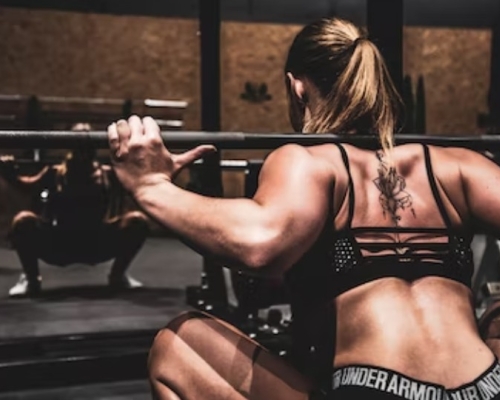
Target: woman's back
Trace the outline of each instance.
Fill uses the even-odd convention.
[[[471,226],[474,222],[473,210],[468,204],[468,196],[464,189],[467,164],[463,163],[464,150],[430,147],[426,156],[426,148],[419,144],[396,146],[391,153],[394,169],[391,173],[389,161],[379,153],[350,146],[323,146],[312,151],[331,161],[335,175],[335,186],[333,198],[334,231],[332,267],[339,270],[334,275],[334,293],[337,318],[336,350],[334,366],[365,364],[388,368],[421,380],[434,382],[449,387],[456,387],[473,380],[491,364],[493,357],[478,335],[468,282],[472,273],[472,261],[469,247]]]
[[[393,228],[397,226],[411,228],[446,228],[445,216],[441,214],[438,203],[441,198],[453,226],[460,228],[469,223],[469,212],[461,183],[460,168],[457,157],[452,157],[455,150],[428,146],[429,157],[426,161],[425,146],[420,144],[410,144],[395,147],[390,153],[395,170],[393,174],[387,172],[391,165],[386,156],[380,156],[380,152],[362,149],[348,145],[343,145],[348,159],[350,173],[352,177],[354,196],[355,200],[352,227],[363,227],[372,226]],[[341,229],[346,221],[349,206],[348,201],[351,194],[348,189],[349,175],[341,156],[340,150],[333,161],[337,172],[336,181],[335,202],[336,228]],[[433,192],[433,178],[439,191],[436,196]]]

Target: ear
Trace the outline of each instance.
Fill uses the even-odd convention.
[[[296,95],[298,99],[300,99],[304,104],[306,101],[306,92],[305,88],[304,81],[298,78],[295,78],[292,73],[288,72],[286,75],[289,82],[291,91]]]

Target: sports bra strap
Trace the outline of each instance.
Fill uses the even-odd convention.
[[[429,149],[426,144],[422,144],[424,151],[426,169],[431,189],[437,205],[439,209],[441,215],[448,229],[452,229],[452,224],[441,197],[438,189],[433,171],[431,162]]]
[[[346,151],[343,146],[339,143],[336,144],[339,149],[341,153],[342,157],[348,176],[349,201],[349,208],[348,221],[347,226],[351,228],[353,218],[355,201],[354,185],[350,169],[349,160]]]

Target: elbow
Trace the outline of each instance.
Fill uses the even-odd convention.
[[[255,249],[253,250],[248,250],[244,257],[242,261],[244,265],[248,268],[252,270],[262,270],[267,267],[271,264],[271,258],[266,252],[259,249]]]
[[[245,243],[243,252],[242,253],[242,263],[251,270],[263,270],[272,267],[279,254],[279,244],[278,246],[279,235],[277,232],[267,231],[262,231],[262,230],[247,238],[250,239]]]

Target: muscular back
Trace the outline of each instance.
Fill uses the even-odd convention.
[[[479,375],[492,362],[492,355],[478,336],[470,290],[465,284],[431,274],[414,279],[406,279],[403,271],[393,275],[370,280],[347,290],[331,300],[335,307],[337,318],[334,365],[359,364],[371,364],[397,370],[419,379],[438,382],[448,386],[459,385]],[[354,187],[349,188],[349,176],[338,148],[332,144],[308,149],[313,156],[330,164],[334,182],[332,201],[332,232],[340,232],[349,225],[349,197],[354,192],[352,228],[376,227],[431,228],[447,228],[430,185],[422,145],[413,144],[395,147],[392,154],[395,173],[388,173],[389,161],[384,157],[378,157],[375,152],[345,145]],[[468,150],[430,147],[430,158],[437,189],[453,229],[472,232],[478,227],[499,229],[499,215],[484,208],[488,201],[492,207],[499,202],[500,169],[485,157]],[[441,236],[421,235],[417,232],[399,232],[375,230],[356,234],[356,242],[398,244],[392,248],[371,250],[362,247],[363,256],[384,255],[391,253],[405,254],[408,249],[407,243],[442,242],[448,240]],[[419,268],[405,263],[390,266],[394,268]],[[466,363],[471,366],[465,371],[458,366]]]
[[[353,222],[353,226],[378,226],[437,227],[444,227],[441,216],[431,189],[426,171],[423,148],[419,143],[395,147],[392,153],[395,172],[386,179],[391,182],[384,184],[383,174],[391,167],[387,157],[378,158],[377,152],[360,149],[348,145],[344,146],[348,155],[352,177],[354,184],[355,204]],[[430,151],[432,166],[439,192],[453,224],[459,227],[470,224],[470,214],[462,184],[460,158],[455,149],[448,149],[431,147]],[[330,159],[335,171],[335,190],[333,198],[333,206],[335,218],[334,227],[338,230],[345,225],[348,215],[348,175],[337,148],[330,148],[332,155]]]

